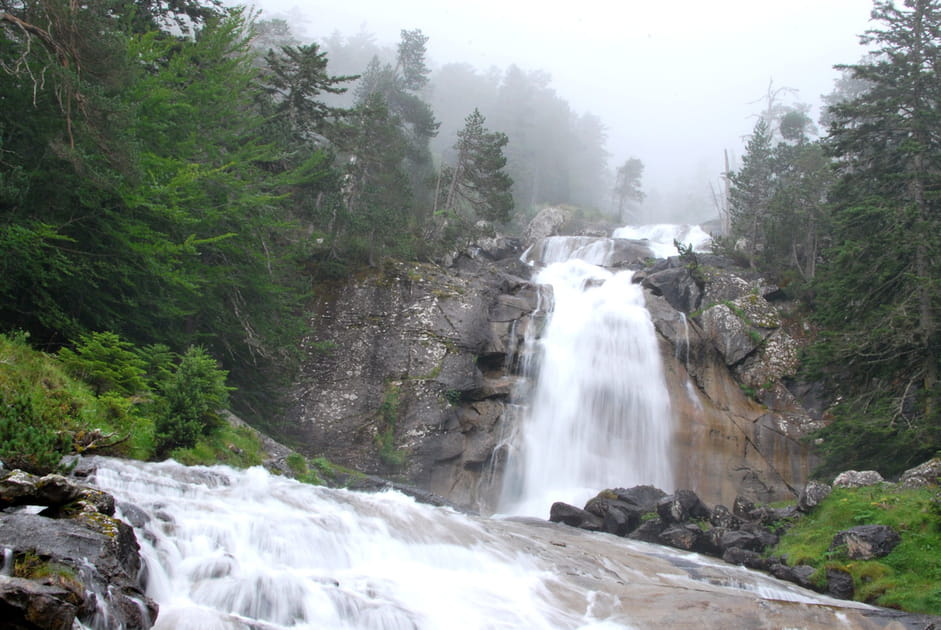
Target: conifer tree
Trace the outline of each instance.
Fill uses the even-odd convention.
[[[492,221],[505,222],[509,220],[513,205],[512,189],[513,181],[504,170],[507,160],[502,151],[509,141],[504,133],[490,131],[484,126],[485,118],[476,108],[465,120],[465,126],[458,134],[458,140],[455,146],[458,155],[456,165],[447,172],[450,180],[445,205],[447,209],[458,210],[459,201],[465,203],[476,217]]]

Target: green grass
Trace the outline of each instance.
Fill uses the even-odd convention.
[[[263,457],[263,448],[255,432],[247,427],[235,427],[225,424],[216,432],[208,436],[201,437],[193,447],[173,449],[170,453],[170,457],[181,463],[188,465],[211,465],[219,463],[238,468],[245,468],[262,464]]]
[[[907,490],[886,485],[851,489],[838,488],[810,514],[801,519],[782,536],[780,543],[768,554],[785,556],[789,564],[807,564],[818,568],[816,579],[821,582],[827,568],[837,568],[848,572],[853,576],[857,599],[882,606],[924,613],[941,614],[941,510],[937,487]],[[864,524],[878,524],[892,527],[901,534],[901,543],[886,557],[870,560],[851,560],[842,550],[828,551],[829,545],[837,531]]]

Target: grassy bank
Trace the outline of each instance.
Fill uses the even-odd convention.
[[[853,489],[837,488],[810,514],[803,517],[787,530],[776,547],[768,551],[772,555],[785,556],[789,565],[805,564],[817,567],[816,580],[824,584],[826,569],[840,569],[852,575],[855,588],[855,599],[882,606],[916,612],[941,615],[941,493],[937,487],[905,489],[888,484]],[[901,535],[901,542],[885,557],[869,560],[852,560],[847,555],[845,549],[829,550],[832,539],[837,532],[859,525],[889,525]]]

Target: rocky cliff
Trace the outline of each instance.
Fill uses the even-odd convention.
[[[761,503],[793,497],[806,481],[815,462],[803,437],[819,424],[819,416],[808,410],[791,390],[801,389],[790,381],[798,367],[799,342],[786,331],[782,315],[789,307],[778,288],[720,257],[700,254],[690,261],[675,257],[660,262],[634,277],[647,288],[647,304],[661,340],[671,401],[678,428],[676,486],[691,488],[713,502],[731,502],[738,494]]]
[[[310,455],[319,455],[358,470],[406,481],[444,496],[461,505],[486,509],[490,497],[494,454],[501,436],[501,424],[514,384],[514,360],[536,304],[537,291],[523,276],[529,272],[519,261],[520,243],[512,239],[494,238],[453,257],[448,267],[422,263],[391,263],[356,278],[316,301],[310,318],[312,334],[305,342],[307,358],[294,393],[294,402],[279,432]]]

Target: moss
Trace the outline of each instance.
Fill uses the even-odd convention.
[[[389,467],[398,468],[404,465],[406,458],[406,453],[395,446],[395,436],[400,410],[401,382],[389,382],[386,386],[383,400],[378,411],[380,428],[376,436],[376,441],[381,461]]]

